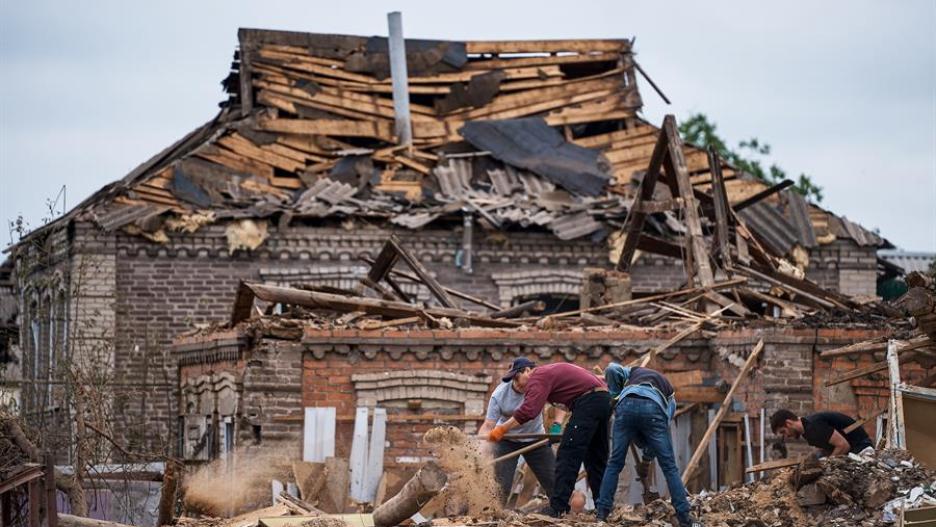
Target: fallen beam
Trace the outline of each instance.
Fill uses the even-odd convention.
[[[676,291],[651,295],[643,298],[635,299],[584,309],[559,313],[552,315],[548,315],[548,317],[561,318],[580,315],[584,313],[592,313],[647,303],[664,299],[695,294],[711,290],[713,291],[727,288],[747,282],[745,278],[734,279],[716,283],[707,288],[703,287],[692,287]]]
[[[391,301],[362,297],[350,297],[270,285],[242,282],[239,288],[232,317],[232,325],[249,318],[254,298],[273,303],[280,303],[296,305],[317,309],[330,309],[341,312],[351,312],[360,311],[366,313],[399,318],[415,316],[426,313],[434,317],[445,317],[455,319],[465,319],[479,326],[496,327],[517,327],[518,323],[505,320],[495,320],[479,314],[450,308],[424,308],[403,302]]]
[[[495,311],[501,310],[500,306],[491,303],[484,300],[451,288],[443,286],[444,291],[452,296],[462,299]],[[395,269],[390,269],[388,277],[384,278],[389,281],[389,276],[396,276],[410,280],[414,282],[419,282],[420,280],[417,275],[401,270]],[[376,260],[366,257],[361,260],[367,263],[373,265]]]
[[[682,480],[685,485],[689,479],[697,468],[702,456],[707,450],[708,445],[721,422],[730,409],[732,399],[741,382],[753,366],[764,346],[763,339],[760,339],[754,347],[731,386],[714,418],[699,443],[692,457],[688,463],[682,475]]]

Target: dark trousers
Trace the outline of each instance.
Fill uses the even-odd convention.
[[[533,472],[545,494],[551,497],[554,487],[555,455],[550,445],[547,444],[521,455],[527,464]],[[520,456],[495,463],[495,478],[500,488],[502,503],[506,503],[511,491],[511,487],[518,462]],[[503,440],[494,444],[494,457],[500,457],[530,445],[529,442]]]
[[[633,441],[640,441],[653,452],[665,477],[673,506],[681,525],[690,523],[690,504],[687,498],[687,491],[682,482],[676,461],[671,438],[668,419],[662,408],[653,400],[640,397],[624,397],[616,408],[613,429],[613,451],[604,474],[601,492],[596,499],[596,507],[599,514],[608,514],[612,509],[620,473],[624,468],[629,445]]]
[[[580,396],[573,404],[571,416],[562,437],[556,459],[556,472],[554,493],[549,497],[552,510],[561,514],[569,511],[569,500],[578,477],[580,466],[584,463],[588,484],[594,497],[599,496],[602,477],[606,467],[609,455],[609,421],[611,413],[611,397],[607,391],[599,391]]]

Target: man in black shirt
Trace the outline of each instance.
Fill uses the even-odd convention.
[[[841,413],[828,411],[815,413],[805,417],[800,418],[790,411],[785,409],[780,409],[771,416],[771,428],[774,433],[783,437],[796,439],[802,436],[809,445],[819,448],[825,456],[834,456],[845,455],[849,453],[866,454],[873,452],[873,445],[866,431],[860,426],[846,433],[846,429],[855,423],[855,420]]]

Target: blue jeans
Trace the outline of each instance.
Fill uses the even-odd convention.
[[[682,482],[676,462],[666,414],[654,400],[638,397],[625,397],[616,408],[612,434],[612,452],[603,476],[598,500],[596,506],[599,513],[608,513],[612,510],[620,473],[624,468],[628,449],[631,441],[637,440],[654,453],[665,477],[673,505],[680,522],[688,522],[690,508],[685,487]]]

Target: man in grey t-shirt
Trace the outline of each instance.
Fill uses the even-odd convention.
[[[486,439],[491,429],[511,418],[523,400],[523,393],[517,389],[513,381],[516,374],[526,369],[535,367],[535,363],[523,357],[514,360],[507,375],[502,378],[503,382],[494,389],[490,399],[485,420],[477,433]],[[555,471],[555,455],[550,445],[547,444],[521,455],[535,475],[543,491],[547,496],[552,494]],[[493,443],[495,457],[499,457],[527,446],[536,439],[510,439],[510,435],[529,434],[545,434],[542,414],[513,429],[503,440]],[[506,502],[510,494],[512,483],[518,460],[518,456],[495,464],[495,477],[500,488],[502,502]],[[550,433],[560,433],[563,412],[557,410],[556,418],[550,428]]]

